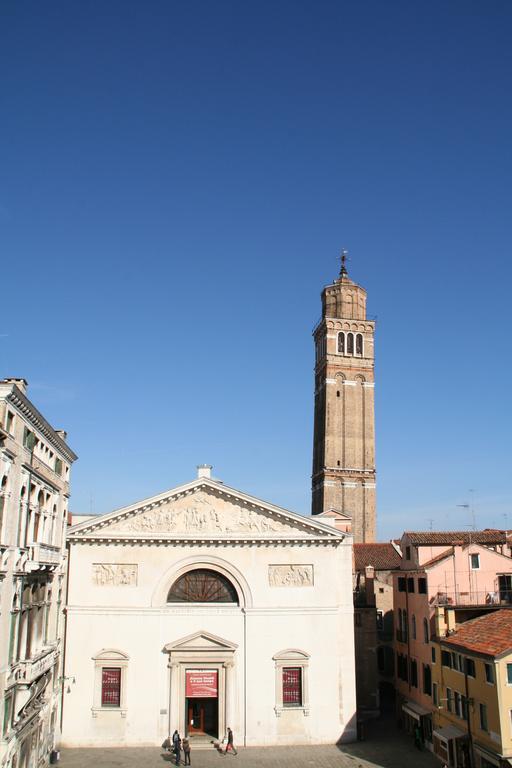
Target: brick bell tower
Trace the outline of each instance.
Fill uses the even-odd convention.
[[[376,540],[374,392],[374,340],[375,322],[366,319],[366,291],[349,278],[346,267],[347,253],[342,251],[340,276],[322,291],[322,317],[313,332],[316,350],[314,432],[312,486],[312,514],[340,512],[351,517],[351,528],[355,542],[372,542]]]

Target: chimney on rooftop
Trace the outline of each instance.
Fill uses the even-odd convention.
[[[199,464],[201,465],[197,465],[197,477],[200,478],[206,478],[211,479],[211,477],[212,465],[206,464]]]
[[[371,565],[367,565],[365,568],[365,582],[366,604],[369,605],[375,605],[375,568]]]

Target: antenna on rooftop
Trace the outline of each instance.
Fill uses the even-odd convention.
[[[432,518],[427,518],[427,520],[429,523],[429,530],[432,531],[433,529],[433,525],[434,519]]]
[[[470,506],[471,518],[473,529],[475,532],[477,529],[476,523],[475,506],[475,500],[474,496],[475,494],[475,490],[473,489],[469,489],[470,499]]]
[[[458,504],[455,506],[467,509],[470,513],[471,517],[471,524],[466,527],[472,527],[473,531],[477,531],[476,525],[476,521],[474,501],[474,497],[475,489],[469,489],[469,495],[471,493],[470,502],[461,504]]]

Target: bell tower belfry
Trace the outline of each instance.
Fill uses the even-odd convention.
[[[312,487],[312,514],[339,512],[351,517],[351,529],[355,542],[372,542],[376,540],[374,392],[374,340],[375,322],[366,318],[366,291],[349,278],[346,266],[347,253],[342,251],[340,276],[322,291],[322,317],[313,332],[316,353],[315,368],[315,397]]]

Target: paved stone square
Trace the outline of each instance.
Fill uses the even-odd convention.
[[[218,768],[222,765],[244,768],[350,768],[412,768],[440,768],[440,762],[428,751],[419,752],[412,744],[412,740],[396,729],[394,722],[388,720],[370,726],[367,740],[339,747],[333,746],[275,747],[239,749],[238,756],[221,755],[214,749],[198,749],[192,752],[192,765],[196,768]],[[121,748],[117,749],[71,749],[62,751],[60,766],[64,768],[84,768],[89,765],[95,768],[170,768],[174,763],[170,755],[157,748]]]

